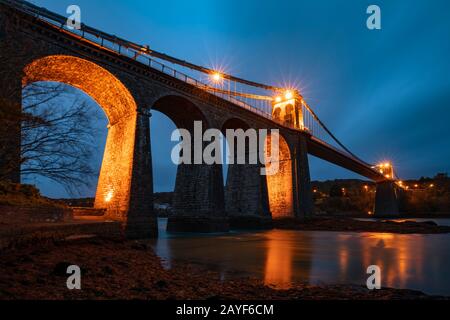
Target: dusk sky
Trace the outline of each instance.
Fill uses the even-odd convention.
[[[450,2],[446,0],[420,1],[407,0],[367,1],[318,0],[314,1],[241,1],[131,0],[98,1],[94,0],[38,0],[33,3],[64,15],[68,5],[78,4],[82,11],[82,23],[141,44],[149,44],[151,48],[203,66],[223,65],[227,72],[246,79],[281,86],[286,83],[297,83],[302,93],[318,115],[344,144],[362,159],[371,163],[391,159],[401,179],[415,178],[450,171],[450,18]],[[175,180],[176,167],[170,162],[170,135],[175,126],[165,116],[155,113],[151,121],[155,191],[171,191]],[[360,177],[345,170],[311,157],[311,178],[315,180]],[[368,30],[366,26],[366,9],[371,3],[381,7],[382,30]],[[56,185],[37,180],[44,194],[57,197],[66,196]],[[105,142],[106,128],[98,138],[100,150]],[[95,190],[94,186],[82,194],[93,197]],[[98,164],[103,154],[99,151]]]

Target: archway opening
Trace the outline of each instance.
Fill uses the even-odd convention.
[[[269,168],[273,165],[278,169],[271,174],[267,175],[267,184],[269,199],[269,204],[270,210],[274,219],[294,216],[294,204],[293,185],[292,162],[292,158],[290,149],[286,141],[282,135],[279,135],[278,144],[278,157],[271,156],[272,143],[277,143],[276,140],[272,141],[272,135],[268,134],[266,141],[266,167]]]
[[[173,192],[175,184],[176,172],[177,165],[170,161],[173,150],[178,142],[170,140],[173,132],[177,130],[175,123],[170,118],[160,111],[152,110],[151,115],[150,134],[151,140],[152,158],[154,193],[165,192]]]
[[[93,206],[94,199],[106,141],[108,120],[105,114],[95,101],[82,91],[64,83],[50,82],[35,82],[23,88],[22,110],[25,116],[22,122],[21,135],[21,155],[22,159],[21,170],[21,179],[24,183],[36,185],[43,195],[55,199],[72,199],[71,204],[78,206]]]
[[[136,103],[128,90],[117,77],[104,68],[94,63],[74,56],[55,55],[41,58],[34,61],[24,68],[24,76],[22,82],[23,87],[42,81],[63,83],[74,87],[82,91],[93,99],[104,111],[109,121],[108,132],[96,194],[95,207],[108,209],[109,218],[120,220],[126,219],[125,213],[128,209],[130,194],[130,186],[136,124]]]

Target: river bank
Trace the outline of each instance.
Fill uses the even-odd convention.
[[[334,231],[357,232],[375,232],[388,233],[411,234],[431,234],[450,233],[450,227],[438,225],[432,221],[417,222],[415,221],[394,221],[388,220],[366,221],[351,218],[331,217],[322,217],[320,218],[314,218],[305,220],[301,219],[290,219],[292,218],[278,219],[273,221],[273,225],[275,229],[292,230],[319,231]]]
[[[428,296],[418,291],[408,290],[386,289],[371,291],[361,286],[347,285],[312,286],[295,282],[289,290],[279,290],[265,285],[259,280],[245,277],[222,280],[219,273],[185,263],[177,263],[170,269],[164,268],[161,259],[156,256],[149,241],[130,241],[92,238],[65,242],[58,242],[35,245],[9,251],[5,251],[0,254],[0,299],[43,299],[47,300],[62,299],[155,299],[159,300],[172,299],[306,299],[310,300],[335,299],[434,299],[439,297]],[[67,290],[66,285],[67,276],[66,271],[68,265],[79,265],[82,271],[82,290]]]

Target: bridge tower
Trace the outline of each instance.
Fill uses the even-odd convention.
[[[304,127],[303,116],[301,105],[301,97],[298,92],[287,90],[284,95],[277,96],[274,101],[272,107],[272,116],[275,121],[280,123],[286,126],[301,129]]]
[[[380,172],[380,174],[384,175],[386,179],[385,181],[377,183],[375,200],[375,204],[374,215],[380,217],[386,217],[397,216],[400,214],[399,207],[401,188],[396,184],[395,179],[395,175],[394,168],[392,164],[388,162],[376,165],[374,168]]]
[[[386,177],[386,179],[392,179],[392,181],[395,177],[395,174],[393,165],[389,162],[384,162],[386,163],[381,163],[375,166],[374,168],[379,171],[379,173]]]
[[[312,217],[314,209],[310,179],[307,145],[307,137],[308,133],[298,135],[295,140],[290,143],[291,156],[290,160],[291,166],[291,170],[293,201],[293,217],[302,219]],[[276,97],[272,105],[272,116],[273,120],[287,127],[298,129],[304,129],[304,122],[302,108],[302,98],[299,92],[295,90],[287,90],[284,94]],[[279,179],[287,173],[284,170],[276,175]],[[274,178],[268,177],[269,181]],[[286,162],[285,158],[282,162]]]

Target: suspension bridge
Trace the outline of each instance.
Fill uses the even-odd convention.
[[[14,0],[0,0],[1,12],[1,47],[2,51],[1,96],[20,109],[22,87],[37,81],[56,81],[71,85],[90,95],[104,110],[110,123],[104,158],[98,184],[95,207],[107,209],[108,218],[122,221],[137,234],[141,233],[142,226],[155,219],[145,212],[151,212],[152,178],[151,150],[148,132],[150,124],[148,117],[152,109],[163,112],[180,128],[191,128],[193,121],[200,120],[215,128],[258,128],[279,129],[285,146],[284,160],[288,160],[277,177],[260,178],[252,167],[230,167],[226,185],[223,187],[221,172],[214,166],[195,166],[179,165],[174,200],[175,220],[173,230],[195,229],[199,225],[210,231],[226,229],[228,217],[239,217],[265,219],[276,216],[303,216],[313,214],[307,153],[352,171],[378,183],[375,212],[381,215],[398,213],[396,177],[391,163],[371,164],[360,159],[341,142],[324,123],[298,90],[259,83],[173,57],[155,50],[150,46],[135,43],[82,24],[78,30],[68,26],[66,17],[24,1]],[[11,176],[16,181],[20,181],[20,167]],[[17,145],[10,153],[17,152]]]

